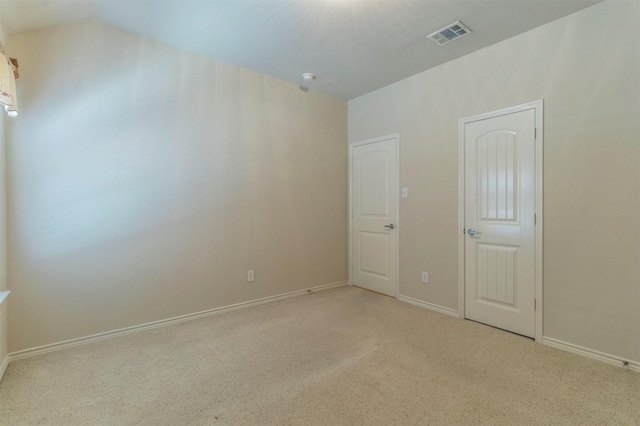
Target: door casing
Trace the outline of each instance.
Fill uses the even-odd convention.
[[[348,267],[349,285],[353,286],[352,274],[353,270],[352,253],[352,233],[353,229],[352,218],[352,190],[353,178],[352,174],[353,170],[353,151],[354,147],[383,141],[390,139],[395,139],[396,151],[396,174],[394,181],[397,189],[399,190],[400,158],[400,133],[394,133],[387,135],[349,143],[348,174],[349,179],[348,196],[348,230],[349,234],[348,239]],[[399,255],[400,233],[400,206],[399,202],[400,196],[396,196],[396,210],[397,214],[395,226],[397,234],[395,248],[395,254],[396,270],[394,296],[397,300],[399,293]]]
[[[535,126],[536,130],[535,145],[535,212],[536,216],[535,239],[535,257],[534,276],[536,306],[535,313],[535,341],[542,344],[543,330],[543,144],[543,99],[487,113],[459,119],[459,127],[458,131],[459,141],[458,154],[459,184],[458,270],[458,310],[460,318],[465,319],[465,225],[465,125],[472,122],[528,110],[535,110]]]

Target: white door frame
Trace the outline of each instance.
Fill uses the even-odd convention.
[[[465,125],[472,122],[528,110],[535,110],[535,145],[535,213],[536,217],[535,238],[535,255],[534,276],[536,306],[535,313],[535,341],[542,344],[543,330],[543,143],[543,99],[524,104],[487,113],[459,119],[459,128],[458,132],[459,138],[458,162],[459,172],[459,208],[458,212],[459,220],[458,255],[458,310],[460,318],[465,319],[465,236],[464,232],[465,226]]]
[[[348,177],[349,181],[348,194],[348,230],[349,234],[348,239],[348,280],[349,285],[353,286],[352,275],[353,268],[352,257],[352,182],[353,178],[352,174],[353,166],[353,149],[358,146],[379,142],[390,139],[395,139],[396,145],[396,175],[394,180],[397,189],[396,206],[396,242],[395,251],[396,271],[394,297],[397,299],[399,295],[399,265],[400,217],[399,175],[400,173],[400,133],[394,133],[387,135],[349,143],[348,164]]]

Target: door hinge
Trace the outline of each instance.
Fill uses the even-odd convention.
[[[537,214],[534,213],[534,225],[538,224],[537,223]]]
[[[537,128],[534,128],[534,140],[537,140]]]
[[[537,299],[534,299],[534,311],[537,310]]]

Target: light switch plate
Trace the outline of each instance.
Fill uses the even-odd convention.
[[[402,198],[408,198],[408,188],[406,187],[402,187]]]

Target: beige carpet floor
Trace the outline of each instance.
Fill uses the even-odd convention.
[[[317,293],[12,362],[0,386],[0,424],[113,425],[265,425],[288,424],[314,425],[509,424],[640,424],[640,374],[549,348],[517,335],[425,310],[356,288],[348,287]]]

